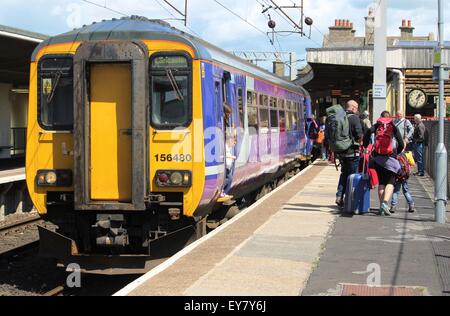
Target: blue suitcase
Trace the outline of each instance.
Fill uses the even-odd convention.
[[[358,174],[354,174],[350,176],[347,181],[347,188],[345,196],[344,211],[345,213],[350,214],[362,215],[370,212],[370,191],[371,187],[369,175],[364,173],[360,173]]]

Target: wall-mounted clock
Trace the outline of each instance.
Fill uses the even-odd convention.
[[[423,90],[419,89],[414,89],[409,93],[408,97],[408,101],[409,105],[413,108],[419,109],[424,107],[427,103],[427,96],[425,92]]]

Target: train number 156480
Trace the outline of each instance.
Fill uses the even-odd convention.
[[[156,162],[191,162],[192,160],[192,155],[188,154],[174,154],[176,155],[168,154],[158,154],[154,156],[156,160]]]

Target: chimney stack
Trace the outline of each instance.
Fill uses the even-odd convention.
[[[402,20],[402,26],[400,27],[401,33],[401,40],[412,40],[414,36],[414,27],[412,27],[412,23],[411,20]]]
[[[348,19],[335,19],[334,26],[329,27],[329,34],[325,37],[324,42],[324,47],[328,47],[335,46],[336,43],[342,43],[342,46],[350,46],[354,45],[354,40],[356,31],[353,28],[354,24]]]
[[[277,60],[273,62],[273,73],[280,77],[284,78],[285,76],[285,64],[279,59],[277,59]]]

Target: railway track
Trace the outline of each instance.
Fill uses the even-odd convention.
[[[69,275],[64,269],[58,268],[53,260],[46,259],[38,257],[39,240],[36,234],[35,240],[27,238],[26,241],[20,242],[14,247],[4,252],[0,246],[0,295],[25,295],[50,296],[107,296],[112,295],[122,288],[136,279],[140,275],[109,276],[91,275],[81,275],[81,288],[69,288],[66,284],[66,280]],[[14,239],[14,234],[21,235],[23,231],[29,231],[38,226],[46,224],[37,216],[34,215],[23,219],[0,226],[0,244],[3,242],[3,237],[9,235]],[[300,169],[290,173],[274,182],[267,185],[258,193],[254,200],[248,201],[243,205],[239,205],[239,209],[236,213],[240,212],[260,198],[282,184],[287,180],[295,175],[299,170],[304,168],[298,168]],[[155,259],[152,269],[171,257],[170,255],[166,258]],[[7,274],[2,272],[7,270]]]
[[[12,223],[3,224],[2,226],[0,223],[0,233],[8,230],[20,227],[26,225],[32,224],[41,221],[41,219],[39,215],[35,214],[33,215],[31,215],[23,219],[11,222]]]

